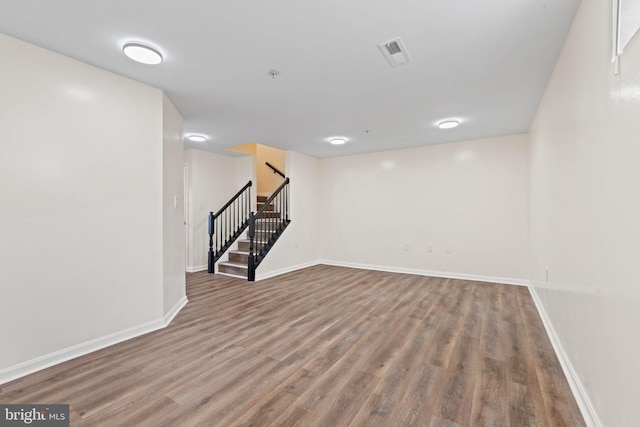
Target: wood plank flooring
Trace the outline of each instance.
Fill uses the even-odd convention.
[[[252,284],[235,278],[196,273],[186,276],[189,303],[167,328],[76,359],[0,386],[0,403],[70,403],[72,426],[411,426],[442,427],[475,426],[581,426],[585,425],[527,289],[523,287],[323,266],[316,266]]]

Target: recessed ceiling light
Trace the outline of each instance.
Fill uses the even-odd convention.
[[[142,42],[128,42],[123,47],[123,53],[132,60],[145,64],[154,65],[160,64],[163,60],[163,55],[155,48]]]
[[[332,144],[335,145],[342,145],[346,143],[348,141],[344,138],[332,138],[328,141]]]
[[[441,129],[449,129],[457,127],[460,125],[460,122],[456,120],[446,120],[446,121],[439,122],[437,126]]]
[[[201,135],[191,135],[187,136],[187,139],[192,142],[197,142],[199,143],[204,142],[208,139],[205,136]]]

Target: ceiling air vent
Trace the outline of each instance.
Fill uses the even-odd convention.
[[[400,37],[397,37],[393,39],[379,44],[378,43],[378,47],[389,62],[392,67],[403,65],[409,63],[411,59]]]

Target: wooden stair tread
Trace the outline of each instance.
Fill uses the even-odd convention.
[[[225,261],[224,262],[220,262],[219,265],[222,265],[231,267],[247,269],[248,267],[247,265],[240,263]]]

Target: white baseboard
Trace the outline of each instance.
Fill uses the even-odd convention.
[[[270,278],[305,268],[311,267],[323,263],[319,261],[312,261],[310,262],[304,263],[276,270],[271,271],[263,274],[256,272],[256,281],[258,281]]]
[[[216,274],[224,276],[247,280],[247,277],[234,274],[227,273],[218,271],[217,270],[215,274]]]
[[[474,281],[505,284],[521,286],[528,286],[529,281],[522,279],[477,275],[448,272],[405,268],[355,263],[327,260],[320,260],[318,264],[371,270],[398,273],[426,276]]]
[[[176,303],[162,318],[120,331],[63,349],[13,366],[0,370],[0,385],[33,373],[67,361],[128,340],[163,328],[169,325],[173,319],[178,313],[188,302],[185,295],[181,300]]]
[[[164,323],[163,327],[165,327],[169,325],[180,311],[188,302],[186,295],[185,295],[166,313],[165,314],[163,319]]]
[[[529,285],[528,288],[550,340],[578,405],[585,421],[587,427],[603,427],[592,404],[570,360],[565,351],[552,323],[545,310],[534,286]]]
[[[208,270],[208,265],[200,265],[198,266],[187,266],[186,268],[186,272],[193,273]]]

